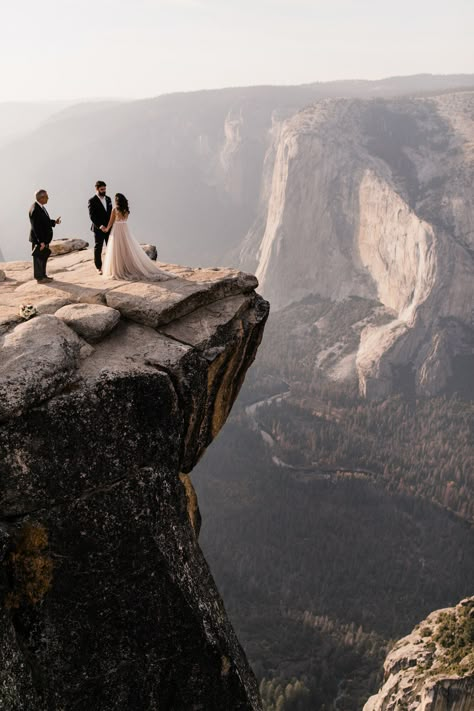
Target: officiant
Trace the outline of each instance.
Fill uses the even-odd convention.
[[[61,223],[61,216],[54,220],[50,218],[46,207],[49,197],[46,190],[42,189],[35,192],[35,201],[29,211],[30,227],[31,225],[29,241],[32,243],[32,252],[34,277],[38,283],[47,283],[53,280],[52,278],[47,276],[46,269],[48,259],[51,253],[49,245],[53,237],[53,228],[57,225]]]

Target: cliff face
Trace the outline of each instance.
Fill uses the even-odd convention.
[[[188,474],[223,425],[261,339],[269,305],[255,293],[256,279],[232,270],[196,270],[165,266],[175,276],[158,284],[109,281],[95,275],[89,251],[53,258],[50,272],[55,278],[47,287],[31,281],[31,268],[23,262],[3,265],[8,279],[0,285],[0,473],[2,485],[0,590],[1,594],[0,707],[16,710],[98,709],[102,711],[126,709],[260,709],[256,682],[230,625],[197,540],[200,514]],[[24,323],[19,315],[20,304],[34,304],[38,315]]]
[[[430,98],[364,101],[324,100],[284,122],[267,157],[274,156],[269,198],[261,206],[260,215],[249,234],[241,253],[244,266],[256,270],[263,292],[277,309],[312,293],[338,300],[350,295],[375,298],[394,313],[392,323],[376,329],[368,327],[362,336],[356,363],[362,390],[367,396],[383,397],[392,392],[398,369],[410,370],[417,394],[432,395],[445,388],[455,357],[473,353],[472,315],[474,263],[473,195],[469,188],[474,176],[474,125],[473,120],[474,92],[461,93]]]
[[[395,711],[400,708],[409,711],[470,711],[474,706],[474,597],[463,600],[457,607],[434,612],[414,629],[412,633],[398,642],[388,656],[384,665],[385,675],[385,683],[377,695],[371,697],[364,707],[364,711]]]

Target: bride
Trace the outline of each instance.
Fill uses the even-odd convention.
[[[104,233],[112,229],[108,242],[103,270],[104,276],[124,280],[128,280],[144,278],[158,280],[172,276],[166,272],[159,269],[155,263],[148,257],[139,244],[131,234],[127,222],[130,211],[127,198],[119,192],[115,196],[115,206],[112,212],[108,225],[100,227]]]

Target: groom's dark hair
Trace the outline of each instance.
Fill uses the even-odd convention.
[[[101,187],[106,187],[106,183],[104,181],[100,180],[97,180],[95,184],[95,188],[97,189]]]

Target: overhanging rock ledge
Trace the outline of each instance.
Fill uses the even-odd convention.
[[[188,474],[224,423],[259,346],[269,306],[256,292],[256,278],[230,269],[194,269],[161,264],[173,276],[161,282],[119,282],[96,275],[89,250],[51,258],[49,272],[55,280],[44,286],[33,282],[29,263],[0,263],[7,279],[0,283],[0,475],[1,479],[0,586],[2,642],[0,649],[0,707],[14,711],[73,711],[255,710],[261,708],[255,680],[232,629],[197,540],[199,513]],[[20,316],[20,305],[33,304],[38,315],[26,322]]]

